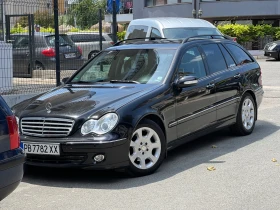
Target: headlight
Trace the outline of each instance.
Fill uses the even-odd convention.
[[[274,43],[270,46],[269,46],[268,50],[273,50],[277,45],[278,44]]]
[[[95,120],[91,119],[85,122],[82,127],[81,129],[81,133],[84,135],[91,133],[95,133],[101,135],[107,133],[113,129],[116,125],[118,121],[118,115],[114,113],[109,113],[105,115],[98,120]]]

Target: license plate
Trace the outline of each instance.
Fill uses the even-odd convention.
[[[60,144],[44,143],[35,143],[21,142],[21,147],[27,155],[28,154],[32,154],[49,155],[60,155]]]
[[[76,53],[68,53],[70,54],[65,54],[65,58],[75,58],[76,57]]]

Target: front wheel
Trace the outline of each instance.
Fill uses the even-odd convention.
[[[240,103],[237,115],[236,122],[232,127],[231,125],[231,129],[234,134],[240,135],[242,136],[251,134],[254,129],[255,125],[257,109],[255,102],[251,95],[248,93],[246,93],[242,98],[241,103]]]
[[[130,164],[128,170],[129,174],[136,176],[143,176],[151,174],[155,172],[159,167],[163,161],[165,156],[166,148],[166,142],[164,134],[162,130],[154,121],[149,120],[145,120],[139,124],[134,132],[130,141],[129,156]]]
[[[95,51],[97,50],[90,52],[88,56],[88,59],[91,59],[92,58],[99,53],[99,51]]]

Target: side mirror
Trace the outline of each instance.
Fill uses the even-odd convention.
[[[198,81],[196,77],[192,76],[184,76],[180,78],[179,79],[177,82],[177,87],[183,88],[185,87],[189,87],[197,85]]]
[[[67,77],[62,79],[62,83],[64,84],[68,81],[70,77]]]

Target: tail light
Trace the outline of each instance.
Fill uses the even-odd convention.
[[[260,72],[258,80],[259,85],[262,86],[262,70],[260,68]]]
[[[42,50],[42,53],[41,51],[42,55],[43,55],[47,57],[55,57],[56,53],[55,55],[55,49],[53,48],[49,48]]]
[[[77,46],[79,52],[82,56],[82,50],[80,46]]]
[[[113,45],[116,43],[113,42],[109,42]]]
[[[10,140],[10,149],[12,150],[18,148],[20,145],[20,141],[18,127],[17,121],[15,116],[7,116],[6,118],[7,120],[9,132]]]
[[[235,42],[237,42],[237,38],[235,37],[234,36],[232,40]]]

